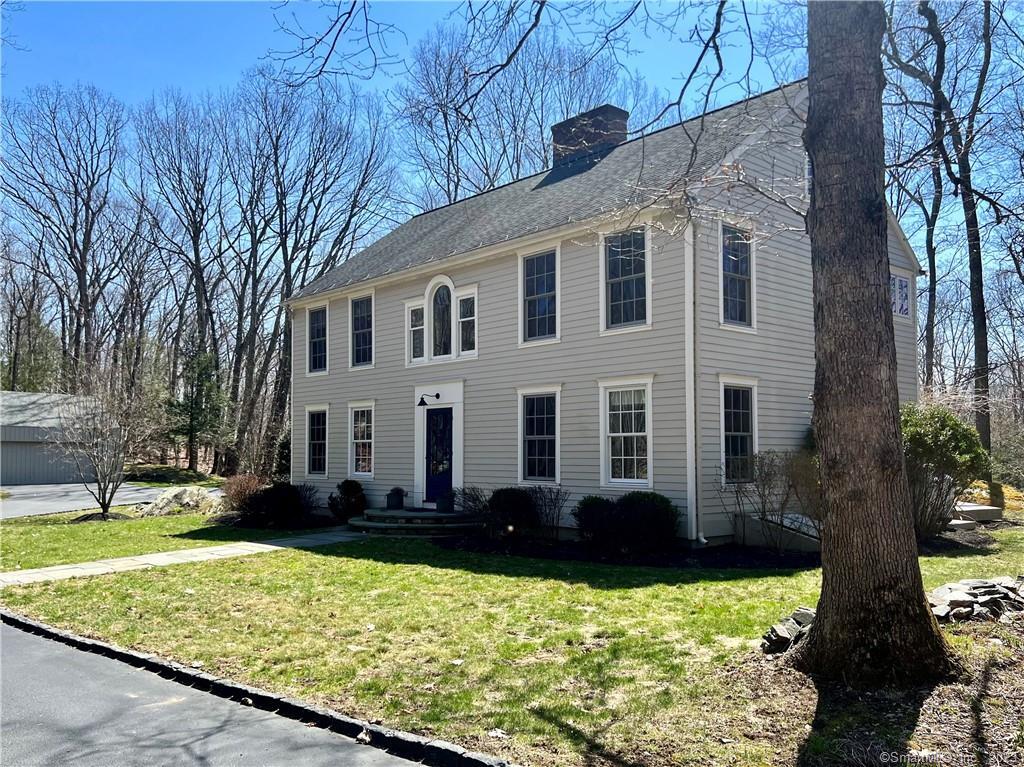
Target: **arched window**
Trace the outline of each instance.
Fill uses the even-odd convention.
[[[435,291],[432,299],[433,357],[450,355],[452,351],[452,329],[451,314],[452,296],[451,291],[447,285],[440,285]]]

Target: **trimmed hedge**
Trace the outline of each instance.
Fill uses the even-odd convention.
[[[597,548],[634,553],[654,553],[668,550],[675,546],[679,516],[678,508],[666,497],[658,493],[646,491],[635,491],[626,494],[615,501],[597,496],[587,496],[578,503],[574,513],[581,538]]]
[[[488,527],[493,535],[527,535],[537,530],[541,525],[534,497],[527,489],[519,487],[507,487],[494,490],[487,503],[488,513]]]

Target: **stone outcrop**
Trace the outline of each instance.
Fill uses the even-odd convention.
[[[171,488],[162,493],[152,503],[136,505],[135,512],[141,516],[161,516],[185,512],[190,513],[210,513],[214,511],[218,501],[204,488],[192,486]]]

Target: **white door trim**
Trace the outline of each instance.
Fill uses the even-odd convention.
[[[414,462],[414,485],[412,493],[412,504],[417,507],[431,505],[424,502],[426,468],[425,470],[426,451],[425,438],[426,410],[433,408],[448,407],[452,409],[453,430],[452,484],[454,489],[463,486],[464,436],[463,391],[463,380],[450,382],[426,384],[415,387],[412,405],[414,412],[415,437]],[[425,398],[427,407],[418,406],[421,397]],[[434,394],[439,394],[440,398],[435,398]]]

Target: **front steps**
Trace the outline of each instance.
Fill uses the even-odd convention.
[[[363,516],[349,520],[350,527],[357,531],[374,535],[435,538],[470,534],[482,530],[485,524],[477,518],[466,514],[439,512],[429,509],[408,509],[402,510],[368,509]]]
[[[959,519],[970,520],[977,522],[998,521],[1003,518],[1003,509],[997,507],[974,503],[960,502],[956,508],[955,517]]]

